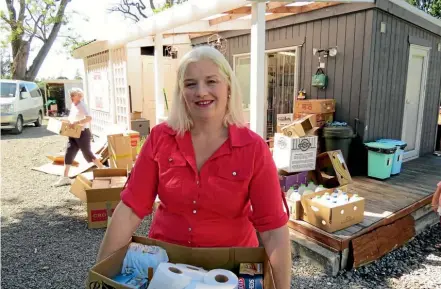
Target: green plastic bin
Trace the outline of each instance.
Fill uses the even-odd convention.
[[[366,143],[364,144],[368,150],[368,176],[370,177],[384,180],[385,179],[390,178],[392,170],[394,155],[397,148],[394,144],[374,142]]]

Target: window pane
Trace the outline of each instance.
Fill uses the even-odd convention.
[[[251,57],[247,56],[236,57],[235,69],[235,73],[240,85],[242,94],[243,106],[245,108],[249,108],[250,102],[250,58]]]

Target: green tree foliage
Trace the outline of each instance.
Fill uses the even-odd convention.
[[[441,18],[441,0],[407,0],[407,2],[413,5],[431,15],[438,18]]]
[[[72,28],[67,27],[72,15],[66,12],[66,8],[71,0],[5,0],[8,11],[0,11],[0,29],[2,36],[6,34],[6,39],[2,39],[2,46],[7,47],[10,45],[12,52],[12,60],[11,74],[13,79],[34,80],[37,74],[56,39],[61,37],[65,39],[64,44],[65,47],[71,47],[77,45],[81,42],[78,35],[75,35]],[[30,66],[28,65],[31,49],[36,49],[37,53]]]

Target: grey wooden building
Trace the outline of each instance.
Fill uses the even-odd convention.
[[[403,139],[408,143],[406,158],[413,158],[433,152],[435,144],[438,112],[441,92],[441,20],[434,18],[399,0],[378,0],[374,3],[346,4],[334,5],[309,12],[268,21],[266,25],[266,70],[268,109],[272,114],[292,112],[294,98],[301,89],[305,89],[308,99],[336,99],[336,107],[335,120],[346,122],[353,126],[356,119],[359,119],[358,133],[359,143],[384,138]],[[249,92],[250,46],[251,37],[249,30],[219,32],[226,40],[226,55],[242,84],[245,106]],[[314,49],[326,49],[336,47],[337,55],[320,58],[320,62],[324,62],[329,83],[326,89],[321,89],[311,86],[311,78],[319,66],[319,57],[313,54]],[[194,46],[206,44],[206,36],[191,39]]]

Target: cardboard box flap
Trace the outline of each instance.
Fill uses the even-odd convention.
[[[342,154],[340,150],[330,151],[321,154],[317,156],[316,169],[319,180],[323,185],[328,185],[328,187],[334,187],[346,185],[352,183],[352,179],[348,168]]]
[[[93,179],[93,174],[92,172],[89,172],[78,175],[72,184],[71,189],[70,187],[70,192],[84,202],[87,202],[87,198],[86,191],[87,189],[91,189],[92,184],[91,180]]]
[[[109,201],[119,201],[122,188],[105,188],[103,189],[89,189],[85,190],[86,192],[86,196],[88,204],[89,203],[104,202]]]
[[[124,176],[128,176],[127,169],[95,169],[93,172],[93,177],[96,178],[111,177]]]

